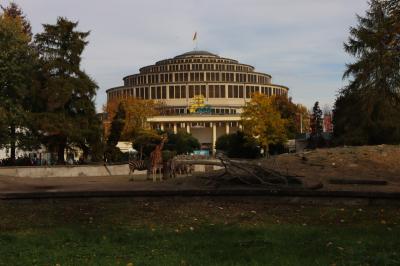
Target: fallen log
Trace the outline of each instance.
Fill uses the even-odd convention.
[[[329,179],[329,181],[330,184],[341,185],[387,185],[388,183],[387,181],[383,180],[365,179],[355,179],[337,178],[333,178]]]

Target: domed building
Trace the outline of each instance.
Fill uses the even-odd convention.
[[[236,60],[221,57],[210,52],[194,50],[172,58],[159,61],[152,65],[140,68],[139,73],[123,77],[124,86],[107,89],[107,101],[111,100],[132,97],[158,100],[163,102],[165,107],[160,116],[148,118],[149,124],[154,128],[176,132],[184,130],[196,137],[202,145],[202,149],[207,149],[214,151],[216,139],[223,134],[235,132],[241,128],[240,121],[240,114],[244,105],[251,99],[251,95],[256,92],[267,95],[288,95],[288,88],[284,86],[273,84],[269,74],[256,72],[253,66],[240,63]]]

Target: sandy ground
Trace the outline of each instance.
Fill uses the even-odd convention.
[[[312,151],[295,154],[285,154],[266,159],[256,160],[251,162],[262,166],[274,169],[284,174],[297,175],[304,183],[306,187],[319,182],[323,183],[323,190],[339,190],[400,192],[400,146],[379,145],[381,146],[346,147],[327,149],[319,149]],[[180,177],[155,183],[151,181],[146,181],[146,176],[138,176],[134,182],[130,182],[128,176],[89,177],[49,178],[28,178],[0,176],[0,193],[15,192],[35,192],[94,191],[143,190],[174,190],[197,189],[212,189],[203,178],[205,174],[198,173],[190,177]],[[386,180],[388,184],[383,186],[359,185],[333,185],[328,182],[332,178],[361,179]]]

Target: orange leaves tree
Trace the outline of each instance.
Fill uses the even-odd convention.
[[[125,111],[125,124],[121,136],[121,140],[125,140],[127,141],[131,140],[142,133],[143,129],[148,128],[146,120],[150,117],[155,116],[160,114],[160,110],[163,108],[164,104],[161,102],[157,102],[152,100],[148,100],[131,97],[124,99],[119,99],[108,101],[107,105],[103,107],[104,112],[108,114],[106,119],[104,123],[104,133],[106,138],[109,136],[111,123],[118,109],[120,102],[123,106]]]
[[[267,151],[269,145],[284,143],[287,139],[287,136],[285,128],[287,120],[282,118],[280,113],[274,105],[274,96],[270,97],[260,94],[254,94],[250,102],[247,103],[243,109],[241,117],[245,133],[257,138],[261,146]]]

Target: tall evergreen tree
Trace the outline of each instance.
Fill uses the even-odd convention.
[[[323,131],[323,124],[322,111],[319,106],[319,102],[317,100],[314,105],[312,111],[310,127],[311,125],[311,136],[316,137],[318,137],[322,135]]]
[[[45,145],[51,150],[57,151],[58,157],[58,163],[64,163],[64,155],[65,149],[69,146],[85,147],[89,148],[93,139],[101,139],[95,135],[101,133],[95,110],[94,98],[96,94],[97,86],[95,82],[82,70],[80,65],[82,52],[88,43],[86,40],[90,32],[81,32],[76,30],[78,23],[76,23],[60,17],[55,25],[44,24],[44,33],[36,34],[35,41],[40,56],[42,77],[41,78],[41,88],[37,92],[39,104],[36,111],[37,115],[38,127],[42,133],[42,139]]]
[[[119,103],[117,111],[114,117],[113,118],[111,125],[110,133],[107,140],[107,145],[115,147],[118,143],[121,137],[122,133],[125,123],[125,115],[126,117],[125,110],[123,104],[124,103]]]
[[[118,143],[121,137],[125,124],[125,117],[126,115],[123,103],[119,103],[117,110],[117,111],[114,116],[111,124],[110,133],[107,140],[107,144],[105,154],[106,159],[109,161],[114,161],[118,158],[118,153],[120,153],[119,149],[116,146]]]
[[[310,121],[311,132],[308,146],[311,148],[315,148],[324,146],[325,142],[323,136],[323,120],[322,115],[323,113],[319,106],[319,102],[317,100],[314,105],[313,107],[311,116]]]
[[[32,77],[35,68],[36,58],[34,50],[31,45],[31,35],[29,22],[25,18],[21,9],[15,3],[7,7],[2,7],[3,12],[0,16],[0,108],[3,114],[3,132],[0,141],[0,146],[7,146],[10,150],[11,162],[15,161],[15,151],[17,147],[24,148],[29,144],[31,136],[28,125],[30,120],[30,94],[33,81]]]
[[[400,11],[400,6],[397,0],[382,1],[372,0],[369,9],[364,17],[358,16],[358,25],[350,30],[350,36],[348,42],[344,44],[345,51],[355,57],[355,62],[347,65],[347,69],[343,78],[350,78],[349,85],[341,90],[335,104],[333,118],[335,139],[339,143],[360,145],[367,144],[400,143]]]

